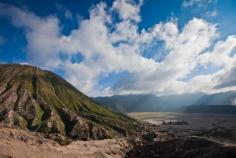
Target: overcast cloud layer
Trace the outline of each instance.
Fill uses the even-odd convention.
[[[79,27],[71,31],[69,35],[62,34],[60,26],[60,19],[52,15],[45,17],[38,17],[32,12],[26,10],[22,10],[13,6],[5,4],[0,4],[0,15],[9,18],[14,26],[24,29],[27,42],[27,46],[26,51],[29,58],[28,63],[36,65],[46,69],[52,70],[59,69],[65,72],[65,78],[83,92],[91,96],[119,94],[140,93],[152,93],[160,95],[167,94],[174,94],[196,92],[203,92],[210,93],[231,90],[235,90],[236,86],[236,58],[234,52],[236,45],[236,36],[231,35],[223,39],[218,37],[221,35],[216,24],[210,23],[204,19],[194,18],[185,23],[184,27],[180,30],[176,19],[170,18],[171,20],[153,25],[148,29],[138,30],[138,25],[141,21],[140,10],[144,2],[140,1],[136,3],[126,0],[115,0],[111,8],[102,2],[93,7],[90,11],[90,17],[87,19],[79,20]],[[100,88],[99,81],[112,74],[124,74],[114,84]],[[149,51],[152,47],[159,43],[164,43],[164,48],[156,52],[156,54],[149,58],[145,57],[144,53]],[[70,12],[61,6],[57,6],[61,9],[65,10],[67,18],[72,18]],[[185,2],[183,7],[187,7],[194,4]],[[80,61],[74,60],[77,55],[83,58]],[[156,59],[161,53],[162,59]]]

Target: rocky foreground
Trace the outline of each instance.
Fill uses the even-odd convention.
[[[59,158],[120,158],[124,157],[126,151],[130,149],[129,143],[124,139],[112,139],[92,141],[75,141],[66,146],[62,146],[54,141],[47,139],[43,137],[38,133],[27,132],[23,130],[6,128],[1,126],[0,131],[0,158]]]
[[[125,158],[235,158],[236,156],[236,146],[228,145],[216,142],[211,141],[204,138],[196,137],[188,137],[190,138],[182,139],[175,139],[167,141],[163,141],[150,143],[142,146],[136,147],[131,150],[126,154]]]
[[[102,140],[80,141],[75,141],[65,146],[61,146],[55,141],[48,139],[44,138],[40,133],[30,132],[24,130],[1,127],[0,130],[0,158],[24,158],[28,157],[33,158],[98,158],[236,158],[236,146],[227,144],[220,143],[208,140],[209,139],[198,137],[189,137],[185,139],[175,139],[163,141],[142,141],[142,143],[133,144],[130,139],[110,139]]]

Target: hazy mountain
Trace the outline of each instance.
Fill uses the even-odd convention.
[[[183,112],[190,113],[219,113],[232,114],[236,114],[236,106],[228,105],[190,105],[192,106],[188,106],[183,108]]]
[[[209,94],[199,93],[186,94],[178,95],[158,96],[152,95],[119,95],[108,97],[99,97],[93,98],[97,101],[105,105],[114,110],[124,112],[161,112],[166,111],[171,112],[180,111],[184,111],[184,108],[191,105],[232,105],[234,104],[234,100],[236,97],[236,92],[232,91],[228,91],[230,92],[219,93],[208,95]]]
[[[209,95],[205,95],[198,100],[193,104],[198,105],[234,105],[236,103],[235,99],[236,101],[236,92],[234,91],[227,91],[229,92],[225,92],[217,93]]]
[[[110,138],[116,136],[125,136],[134,132],[136,128],[136,124],[134,120],[122,114],[113,112],[105,107],[99,104],[80,92],[70,84],[58,76],[51,72],[42,70],[38,68],[24,65],[0,65],[0,122],[6,126],[11,127],[17,127],[23,129],[41,132],[47,137],[56,139],[56,140],[64,138],[79,139],[99,139]]]

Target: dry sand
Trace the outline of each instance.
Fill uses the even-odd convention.
[[[38,134],[25,131],[17,129],[13,129],[2,127],[0,127],[0,158],[6,157],[19,158],[120,158],[124,157],[125,152],[130,148],[129,145],[125,139],[112,139],[108,140],[90,141],[76,141],[66,146],[62,146],[50,140],[44,138]]]

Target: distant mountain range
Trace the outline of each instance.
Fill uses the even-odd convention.
[[[114,110],[125,113],[128,112],[214,112],[218,111],[218,113],[229,113],[230,110],[225,108],[229,106],[231,109],[235,109],[236,114],[236,106],[234,106],[236,98],[236,91],[229,91],[227,92],[218,93],[212,94],[199,93],[185,94],[177,95],[159,96],[146,94],[132,95],[117,95],[109,97],[99,97],[93,98],[98,102]],[[223,106],[219,108],[218,106]],[[217,110],[216,109],[217,106]]]

